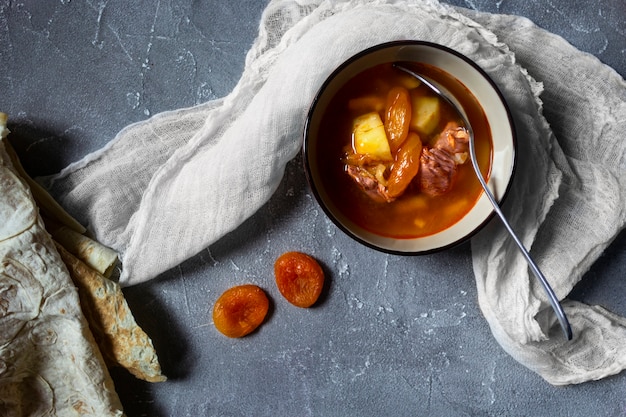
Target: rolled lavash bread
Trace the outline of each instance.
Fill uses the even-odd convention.
[[[123,416],[123,410],[103,358],[80,307],[78,292],[45,227],[29,187],[13,165],[6,148],[6,115],[0,113],[0,415],[70,415]]]
[[[52,236],[56,248],[69,271],[72,281],[78,288],[81,307],[103,356],[108,366],[120,366],[126,369],[137,378],[151,382],[161,382],[167,379],[162,373],[156,352],[151,340],[136,322],[119,285],[108,278],[116,265],[118,258],[116,252],[87,236],[86,229],[72,217],[48,194],[46,190],[28,176],[11,146],[7,141],[5,147],[15,169],[30,189],[36,204],[41,203],[41,215],[45,220],[46,229]],[[0,125],[6,130],[6,115],[0,112]]]
[[[47,230],[52,235],[53,239],[71,254],[83,262],[86,266],[107,278],[111,278],[112,273],[118,262],[118,254],[112,249],[104,245],[84,234],[82,234],[67,226],[58,224],[56,221],[44,218]]]
[[[137,378],[151,382],[161,382],[167,379],[162,373],[159,361],[151,340],[136,322],[126,301],[119,285],[86,265],[57,242],[55,242],[58,252],[68,268],[73,281],[78,288],[82,308],[88,320],[90,327],[107,363],[112,366],[120,366],[125,368]]]

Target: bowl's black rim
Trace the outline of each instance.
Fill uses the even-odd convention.
[[[411,40],[397,40],[383,43],[370,47],[350,57],[335,69],[325,80],[315,95],[308,111],[304,127],[302,152],[305,174],[307,182],[314,195],[317,202],[330,220],[344,233],[360,243],[368,247],[384,253],[406,256],[426,255],[443,251],[457,246],[469,240],[485,227],[493,218],[496,214],[494,210],[486,217],[484,221],[463,237],[446,245],[421,251],[403,251],[380,247],[361,238],[341,223],[331,212],[324,203],[313,179],[312,169],[309,162],[308,143],[308,134],[311,118],[323,92],[334,78],[344,69],[355,61],[373,52],[383,49],[405,46],[425,46],[441,50],[459,58],[474,68],[480,75],[486,79],[498,96],[505,110],[512,133],[513,157],[510,179],[500,201],[500,206],[504,203],[512,186],[517,168],[518,142],[514,120],[508,104],[499,88],[489,75],[470,58],[447,46],[427,41]]]

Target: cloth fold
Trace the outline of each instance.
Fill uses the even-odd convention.
[[[199,252],[241,224],[269,199],[280,182],[286,163],[299,152],[306,110],[324,79],[345,59],[374,44],[401,39],[417,39],[441,43],[471,58],[490,75],[511,107],[519,139],[518,168],[504,211],[561,298],[565,298],[583,274],[624,227],[626,147],[619,134],[626,129],[626,83],[615,71],[523,18],[483,13],[441,4],[434,0],[357,0],[335,1],[308,0],[271,0],[263,14],[259,34],[247,56],[243,76],[229,96],[191,108],[167,112],[123,129],[106,147],[67,167],[60,173],[42,181],[70,212],[89,226],[99,240],[119,251],[124,265],[120,283],[128,286],[150,279]],[[626,367],[626,321],[601,308],[566,300],[564,304],[576,335],[572,342],[563,341],[546,299],[503,227],[495,220],[472,240],[472,255],[480,306],[497,340],[509,354],[553,384],[579,383],[617,373]]]

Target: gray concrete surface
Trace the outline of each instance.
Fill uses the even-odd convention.
[[[161,384],[144,383],[118,369],[112,372],[128,416],[626,416],[626,374],[576,386],[554,388],[510,358],[494,341],[477,305],[469,243],[440,254],[419,257],[395,257],[373,252],[351,241],[326,219],[306,185],[300,157],[289,163],[283,182],[273,198],[248,222],[197,256],[148,283],[124,289],[138,321],[153,338],[169,381]],[[0,0],[0,110],[10,114],[19,153],[31,175],[51,174],[108,142],[122,127],[165,110],[189,106],[227,95],[239,79],[246,53],[256,34],[259,19],[267,1],[170,0],[166,1]],[[456,0],[450,3],[478,10],[523,15],[591,53],[626,77],[626,5],[623,1],[535,0],[522,1]],[[260,332],[241,340],[229,340],[217,332],[211,322],[212,303],[225,288],[246,281],[264,286],[274,301],[269,319]],[[303,250],[320,259],[331,283],[319,306],[300,310],[285,303],[273,284],[272,261],[285,250]],[[571,297],[603,306],[625,316],[626,233],[620,234]]]

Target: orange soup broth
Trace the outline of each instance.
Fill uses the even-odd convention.
[[[437,233],[453,225],[468,213],[483,191],[474,173],[469,156],[466,163],[458,167],[458,174],[453,187],[448,193],[434,197],[424,194],[413,184],[394,202],[376,202],[369,197],[345,171],[344,159],[346,147],[351,145],[353,119],[363,113],[363,109],[351,109],[350,100],[362,97],[380,97],[384,104],[388,92],[393,86],[403,85],[409,75],[392,68],[390,64],[382,64],[369,69],[352,78],[335,96],[324,114],[320,128],[319,150],[316,157],[319,165],[324,187],[334,203],[342,214],[361,227],[378,235],[397,238],[411,238],[422,237]],[[489,172],[492,155],[492,146],[489,125],[483,110],[471,93],[461,82],[441,70],[425,64],[414,64],[413,69],[438,81],[457,97],[465,109],[475,135],[476,154],[484,176]],[[438,135],[449,121],[458,119],[453,110],[442,100],[440,123],[429,138],[419,135],[425,147]],[[433,94],[423,86],[419,86],[412,94]],[[378,111],[384,121],[386,108]]]

